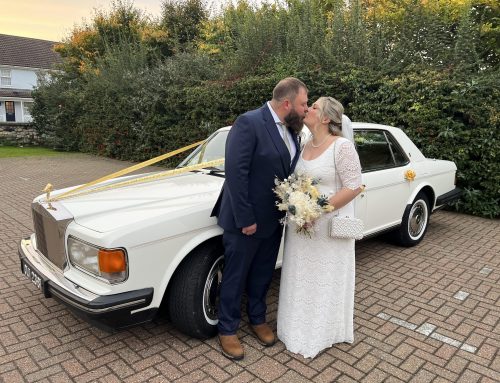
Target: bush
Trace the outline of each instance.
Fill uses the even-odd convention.
[[[500,179],[496,169],[499,153],[499,120],[500,89],[496,73],[481,73],[474,77],[458,78],[449,73],[413,68],[398,76],[389,78],[365,69],[351,68],[343,71],[326,73],[319,71],[293,73],[311,87],[309,97],[311,101],[322,95],[331,95],[339,99],[346,107],[346,112],[353,120],[381,123],[400,127],[406,132],[426,156],[451,160],[457,164],[458,185],[464,189],[464,196],[456,206],[458,210],[486,217],[498,217],[500,210],[498,202]],[[77,145],[80,150],[116,158],[140,161],[178,148],[205,138],[220,127],[230,125],[240,113],[260,106],[269,99],[274,86],[281,77],[255,76],[232,82],[207,81],[189,85],[173,82],[171,76],[162,76],[162,70],[156,69],[133,74],[122,71],[98,75],[98,81],[88,81],[85,88],[77,92],[74,88],[65,89],[56,83],[60,93],[40,87],[37,95],[39,108],[49,96],[65,104],[50,118],[43,116],[50,126],[55,126],[57,147],[69,150]],[[75,124],[66,130],[66,118]],[[172,166],[180,160],[173,158],[167,164]],[[36,122],[45,121],[39,117]]]
[[[79,82],[64,73],[53,73],[51,78],[39,77],[39,85],[33,92],[34,103],[32,111],[33,121],[33,125],[37,131],[40,137],[41,143],[51,148],[66,151],[79,151],[82,137],[79,133],[78,118],[80,114],[81,103]]]
[[[111,15],[109,21],[102,15],[83,37],[78,29],[66,45],[65,55],[68,72],[55,74],[52,80],[43,80],[34,94],[34,124],[45,143],[62,150],[78,150],[134,161],[144,160],[202,139],[220,127],[231,124],[240,113],[258,107],[270,98],[273,87],[282,78],[295,75],[309,85],[311,101],[322,95],[333,95],[344,104],[346,112],[353,120],[382,123],[402,127],[427,156],[453,160],[458,166],[458,181],[465,194],[456,207],[460,211],[488,217],[499,217],[499,176],[496,171],[499,151],[499,86],[497,34],[500,8],[493,0],[475,0],[465,5],[461,2],[394,1],[370,2],[355,0],[347,5],[341,0],[289,0],[285,5],[269,4],[256,8],[243,0],[235,6],[228,5],[222,13],[207,19],[198,0],[166,2],[165,11],[175,9],[177,13],[166,12],[159,28],[140,17],[127,5]],[[121,15],[131,15],[130,34],[122,30],[127,25],[115,22]],[[185,22],[183,12],[188,12],[195,25]],[[99,43],[97,51],[93,48],[94,36]],[[179,159],[173,158],[166,164],[175,165]]]
[[[346,78],[357,90],[350,109],[353,119],[362,121],[384,123],[402,128],[427,157],[451,160],[457,164],[458,186],[464,189],[463,199],[455,206],[460,211],[487,217],[498,217],[500,213],[499,198],[500,175],[496,169],[500,152],[499,138],[500,126],[500,115],[497,108],[500,103],[500,82],[496,73],[481,73],[474,76],[458,78],[445,72],[414,70],[392,78],[379,78],[362,73]]]

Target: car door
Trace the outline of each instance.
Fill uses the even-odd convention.
[[[366,235],[400,224],[410,191],[409,183],[404,178],[404,172],[409,162],[408,158],[395,139],[388,131],[381,129],[360,129],[355,131],[355,143],[360,158],[363,181],[365,189],[360,195],[356,206],[358,210],[356,215],[364,221]]]

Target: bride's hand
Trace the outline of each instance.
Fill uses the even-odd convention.
[[[313,221],[305,223],[304,226],[304,228],[309,229],[313,227],[315,223],[315,220],[313,220]]]

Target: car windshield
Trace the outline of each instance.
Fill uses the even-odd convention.
[[[227,137],[229,130],[225,130],[216,132],[207,139],[204,144],[199,146],[184,160],[181,163],[178,167],[184,167],[199,164],[205,162],[216,160],[224,158],[225,149],[225,145]],[[224,171],[224,165],[222,164],[211,170]]]

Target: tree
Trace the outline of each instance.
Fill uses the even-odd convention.
[[[134,44],[142,42],[149,46],[152,52],[163,46],[166,40],[166,35],[139,10],[135,9],[129,0],[113,0],[111,11],[96,10],[95,15],[91,23],[75,28],[69,38],[62,43],[56,46],[56,51],[60,53],[62,57],[66,59],[64,70],[69,73],[79,74],[95,69],[97,59],[104,56],[106,52],[112,47],[126,43]]]
[[[193,43],[197,40],[200,35],[202,27],[202,23],[207,20],[208,16],[201,0],[165,0],[162,5],[163,9],[162,13],[161,28],[168,33],[172,44],[175,48],[176,52],[184,51],[192,47]]]
[[[479,67],[479,57],[477,53],[476,42],[478,42],[478,30],[477,25],[475,25],[471,17],[471,13],[472,9],[469,3],[468,5],[464,7],[461,18],[458,25],[457,32],[457,36],[454,48],[454,62],[456,66],[465,69],[469,69],[476,71]]]

